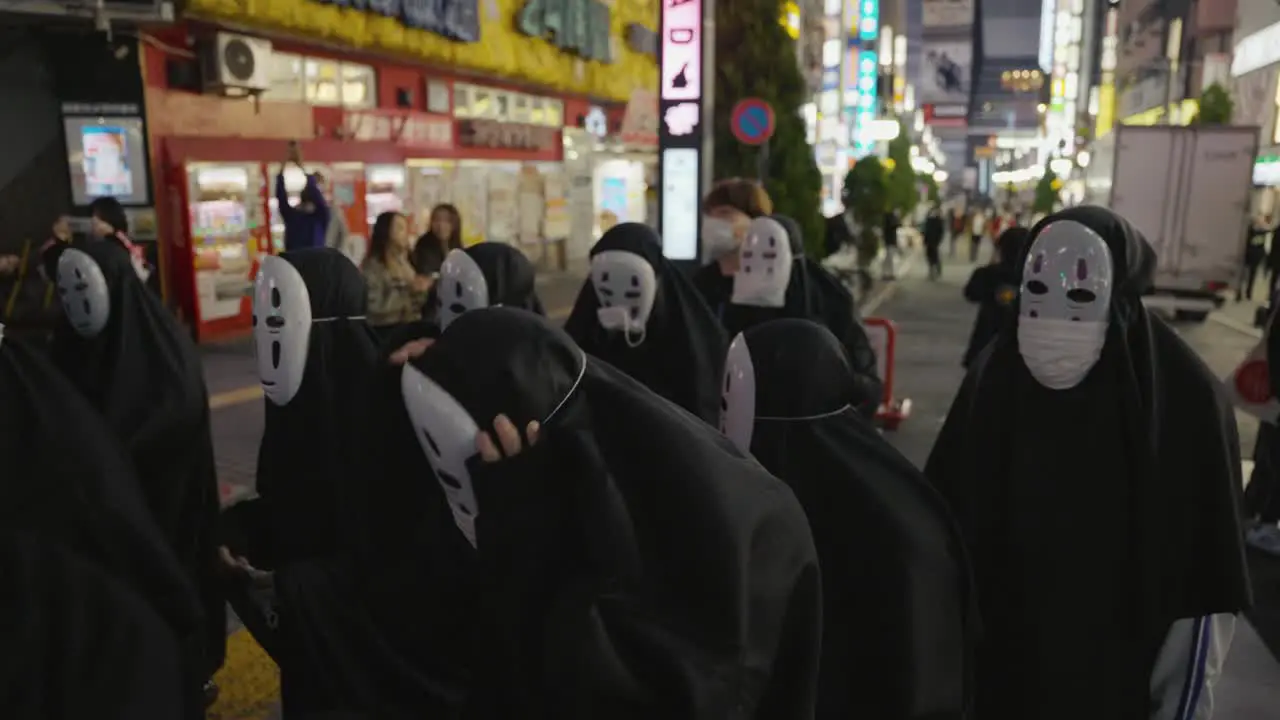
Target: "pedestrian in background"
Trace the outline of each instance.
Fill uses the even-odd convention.
[[[326,246],[332,212],[319,185],[322,179],[319,173],[307,174],[301,163],[301,154],[296,142],[290,142],[286,164],[292,164],[306,175],[306,183],[300,194],[300,202],[295,206],[291,204],[286,187],[283,168],[276,178],[276,196],[279,212],[285,227],[285,250]]]
[[[1269,214],[1254,218],[1249,229],[1243,262],[1242,274],[1237,292],[1236,302],[1240,302],[1245,299],[1252,299],[1255,280],[1259,269],[1267,258],[1267,250],[1266,245],[1267,237],[1271,232]]]
[[[362,267],[367,285],[368,299],[368,323],[383,334],[401,325],[420,320],[427,295],[434,283],[430,277],[417,274],[411,262],[407,219],[401,213],[385,212],[377,217],[372,234],[369,254]]]
[[[986,226],[986,218],[983,210],[976,207],[970,220],[968,230],[970,234],[970,240],[969,259],[971,263],[976,263]]]
[[[923,239],[928,267],[928,272],[930,280],[936,280],[940,278],[942,270],[940,255],[940,247],[946,230],[943,218],[938,206],[934,205],[930,209],[924,223],[923,232]]]
[[[431,210],[427,231],[417,239],[412,255],[413,265],[418,274],[428,276],[439,272],[441,266],[450,251],[462,248],[462,224],[460,214],[453,204],[438,204]]]
[[[896,276],[896,262],[901,249],[899,244],[898,233],[901,223],[896,212],[891,210],[885,214],[883,231],[885,250],[885,256],[882,268],[882,280],[893,280]]]

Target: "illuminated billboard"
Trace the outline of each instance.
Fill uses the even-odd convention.
[[[661,120],[659,132],[660,164],[659,222],[664,255],[672,260],[697,261],[699,252],[701,184],[703,157],[703,21],[701,0],[663,0],[660,22],[660,82],[659,107]]]

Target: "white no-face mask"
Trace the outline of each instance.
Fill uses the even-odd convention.
[[[95,337],[103,331],[109,321],[111,309],[109,288],[103,270],[92,256],[76,248],[68,248],[60,255],[57,266],[57,289],[65,314],[76,333],[85,338]]]
[[[269,401],[278,406],[285,406],[296,396],[303,382],[309,348],[309,339],[313,322],[309,292],[302,276],[292,264],[278,256],[267,256],[262,259],[255,283],[253,311],[253,327],[257,365],[264,394]]]
[[[784,307],[786,293],[790,280],[793,259],[787,232],[783,226],[770,218],[760,217],[752,220],[745,240],[739,249],[740,257],[739,268],[734,277],[731,302],[735,304],[777,308]]]
[[[461,249],[455,249],[450,252],[441,266],[437,296],[440,304],[440,328],[443,332],[456,318],[468,311],[489,307],[490,303],[489,290],[482,270],[469,253]]]
[[[452,395],[433,380],[411,365],[404,365],[401,384],[403,399],[420,445],[428,460],[444,493],[456,526],[473,547],[477,546],[476,531],[476,519],[479,511],[467,462],[477,454],[476,443],[479,430],[478,424]]]
[[[605,330],[623,333],[628,346],[636,347],[643,343],[646,335],[647,324],[655,304],[657,289],[657,281],[655,269],[646,259],[634,253],[622,250],[608,250],[597,253],[591,260],[590,280],[597,295],[599,306],[597,313],[599,323]]]
[[[756,413],[756,379],[753,361],[744,335],[739,333],[728,349],[722,385],[721,416],[720,429],[743,453],[750,453]]]
[[[1100,235],[1085,225],[1072,221],[1059,221],[1046,226],[1033,240],[1024,266],[1017,334],[1020,354],[1033,377],[1045,387],[1056,390],[1070,389],[1082,382],[1100,358],[1109,324],[1113,271],[1110,249]]]

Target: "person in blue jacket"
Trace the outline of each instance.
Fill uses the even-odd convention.
[[[320,179],[319,173],[307,173],[305,185],[300,194],[300,201],[296,206],[291,204],[285,185],[283,168],[276,178],[276,195],[279,211],[285,226],[285,251],[325,246],[326,234],[332,212],[318,184]],[[291,143],[287,161],[305,172],[301,164],[301,156],[296,143]]]

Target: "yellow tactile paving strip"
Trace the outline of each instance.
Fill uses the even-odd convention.
[[[246,630],[240,629],[228,637],[226,659],[224,665],[215,678],[220,690],[217,702],[207,711],[206,720],[265,720],[276,715],[280,696],[280,682],[278,667]]]

